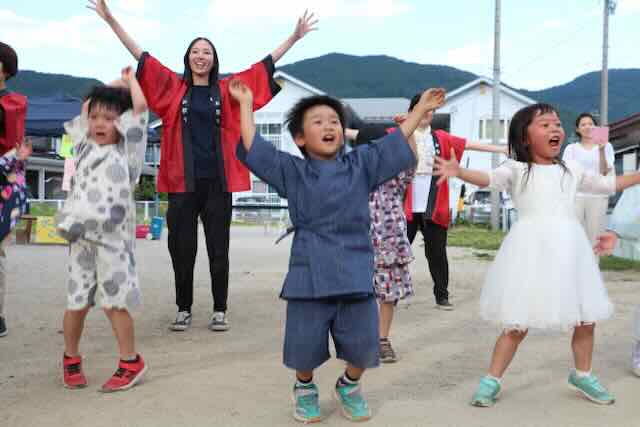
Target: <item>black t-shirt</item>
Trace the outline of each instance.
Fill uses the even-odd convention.
[[[194,176],[196,179],[203,178],[218,178],[220,172],[218,169],[218,156],[220,152],[219,132],[216,125],[215,118],[215,101],[212,97],[209,86],[193,86],[191,91],[190,120],[190,125],[192,148],[194,163]]]

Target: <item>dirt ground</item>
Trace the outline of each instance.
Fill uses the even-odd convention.
[[[167,327],[175,316],[173,277],[166,241],[139,241],[137,252],[145,305],[135,313],[138,346],[150,368],[146,382],[127,392],[105,395],[96,391],[116,368],[117,354],[110,326],[99,309],[89,315],[82,346],[89,388],[70,392],[62,387],[61,359],[63,348],[61,321],[65,306],[66,248],[59,246],[9,246],[8,336],[0,339],[0,426],[14,427],[41,426],[286,426],[299,424],[292,419],[291,389],[294,375],[281,364],[285,303],[277,298],[287,265],[290,239],[274,247],[275,234],[258,227],[236,227],[232,229],[229,315],[231,331],[217,334],[206,329],[212,306],[204,242],[201,238],[196,270],[194,317],[192,328],[184,333],[170,332]],[[434,310],[431,283],[422,249],[415,243],[417,261],[412,264],[417,295],[406,304],[399,305],[391,339],[401,360],[367,372],[362,385],[374,413],[370,426],[640,426],[640,379],[632,375],[629,364],[631,312],[640,301],[639,276],[632,273],[605,274],[609,290],[616,307],[615,316],[598,327],[593,370],[617,396],[616,404],[608,407],[598,406],[576,396],[567,386],[567,375],[571,365],[570,334],[532,334],[524,343],[504,379],[504,391],[496,407],[487,410],[469,406],[470,397],[487,364],[498,330],[480,320],[477,314],[479,291],[488,263],[475,257],[470,249],[449,248],[453,312]],[[329,393],[343,365],[334,358],[316,372],[324,418],[322,425],[344,426],[352,424],[343,419]]]

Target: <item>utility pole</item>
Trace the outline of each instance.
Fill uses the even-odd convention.
[[[501,0],[495,0],[495,20],[494,43],[493,89],[492,92],[493,100],[492,123],[493,127],[492,138],[492,143],[495,145],[499,144],[502,134],[502,130],[500,124],[500,89],[501,85],[500,78],[500,46],[501,24]],[[499,229],[499,216],[500,208],[499,192],[495,190],[491,190],[491,227],[494,231]],[[498,167],[499,158],[497,153],[492,153],[492,168]]]
[[[603,45],[602,60],[601,83],[600,121],[602,126],[606,126],[608,123],[608,53],[609,45],[608,41],[609,29],[609,15],[611,15],[615,12],[616,4],[616,0],[603,0]]]

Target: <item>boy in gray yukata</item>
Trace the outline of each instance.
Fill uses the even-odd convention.
[[[134,255],[136,218],[135,213],[134,190],[141,173],[147,139],[148,114],[145,99],[133,72],[129,67],[122,72],[122,79],[109,86],[99,86],[92,90],[80,116],[64,126],[73,141],[76,173],[72,180],[71,191],[57,219],[59,233],[70,242],[70,253],[67,307],[64,318],[65,351],[63,361],[65,388],[84,388],[88,384],[82,370],[82,359],[79,352],[79,343],[88,310],[98,302],[111,322],[120,352],[120,360],[117,371],[102,387],[101,391],[108,392],[128,389],[140,381],[146,369],[143,359],[134,349],[133,320],[128,312],[140,304],[141,298]]]
[[[242,143],[237,148],[238,158],[256,175],[275,188],[280,196],[287,197],[291,221],[295,230],[288,271],[280,297],[288,302],[284,344],[284,365],[296,370],[294,418],[305,423],[321,421],[318,390],[313,381],[313,370],[329,359],[328,340],[331,334],[339,358],[347,362],[346,370],[336,383],[335,394],[344,416],[353,421],[362,421],[370,418],[370,410],[360,390],[359,381],[365,369],[379,365],[378,326],[378,311],[373,288],[373,252],[369,235],[369,193],[381,184],[415,165],[416,157],[405,139],[414,131],[425,112],[441,105],[444,100],[444,90],[434,89],[425,92],[420,103],[398,130],[372,145],[359,147],[347,154],[343,153],[344,111],[338,100],[325,96],[316,96],[302,99],[289,112],[287,120],[290,133],[303,154],[302,158],[277,150],[255,131],[252,108],[252,93],[244,83],[234,79],[229,90],[240,106]]]

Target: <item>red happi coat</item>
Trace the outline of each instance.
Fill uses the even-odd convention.
[[[183,132],[182,102],[188,90],[188,84],[175,73],[161,64],[156,58],[145,52],[140,59],[137,75],[150,109],[162,118],[163,126],[161,142],[161,155],[157,186],[158,192],[185,192],[194,191],[193,163],[185,160],[185,149],[190,150],[191,142],[185,139]],[[280,89],[273,79],[274,67],[272,57],[268,55],[265,59],[253,65],[249,69],[218,81],[218,87],[221,105],[220,118],[220,140],[226,186],[225,191],[236,192],[250,190],[250,179],[249,170],[236,158],[236,148],[240,140],[239,104],[232,99],[227,87],[231,79],[240,79],[252,90],[254,111],[266,105]],[[186,153],[192,159],[191,153]]]
[[[0,155],[4,155],[8,151],[14,148],[23,140],[25,133],[25,121],[27,110],[27,98],[20,94],[11,92],[0,96],[0,107],[2,108],[4,116],[4,128],[0,133]]]
[[[449,190],[448,179],[439,186],[432,186],[433,190],[437,191],[435,205],[430,220],[443,227],[448,228],[451,220],[449,205]],[[451,148],[454,149],[457,160],[460,161],[465,150],[466,140],[441,130],[435,130],[434,133],[440,146],[440,156],[448,160],[451,156]],[[413,183],[407,187],[404,208],[407,220],[411,221],[413,217],[412,200]]]

